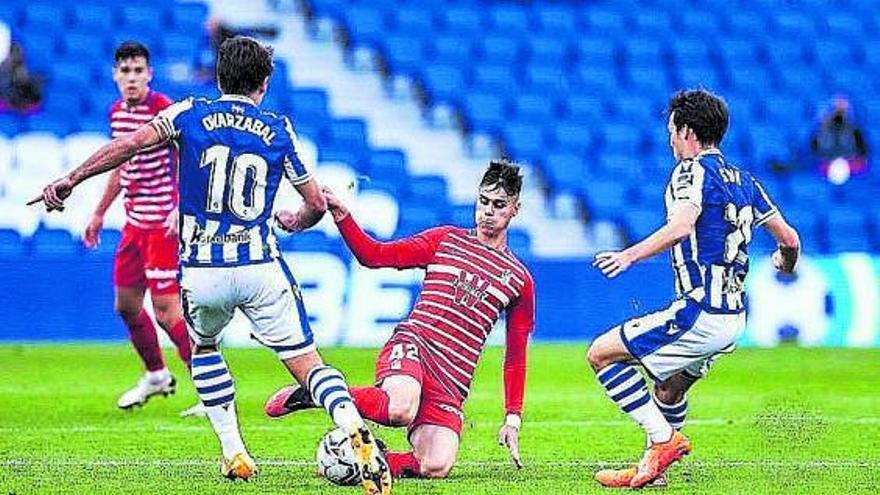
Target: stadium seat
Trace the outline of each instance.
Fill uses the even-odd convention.
[[[520,55],[520,50],[519,45],[516,39],[509,37],[497,35],[491,35],[481,39],[480,44],[480,51],[483,59],[486,63],[499,64],[512,64],[516,62]]]
[[[518,84],[512,68],[505,65],[495,65],[481,64],[473,69],[472,81],[474,90],[485,92],[496,92],[500,94],[516,93]]]
[[[400,218],[397,230],[394,237],[397,238],[412,235],[421,231],[447,223],[446,210],[442,210],[428,206],[420,206],[411,205],[407,206],[403,206],[400,211]]]
[[[597,122],[604,118],[608,112],[602,100],[593,96],[586,96],[581,94],[579,95],[574,95],[564,101],[563,103],[565,107],[566,113],[571,120],[581,123],[590,123]]]
[[[472,40],[453,35],[446,35],[444,36],[438,36],[432,40],[431,57],[434,62],[460,66],[466,66],[473,57],[473,45]]]
[[[28,29],[34,29],[49,33],[60,31],[65,27],[67,18],[63,6],[55,3],[34,2],[28,4],[24,10],[25,18],[25,24]]]
[[[15,260],[25,254],[25,245],[22,237],[17,230],[6,228],[0,228],[0,259],[7,260]]]
[[[569,83],[567,75],[563,68],[552,65],[540,65],[530,64],[526,70],[526,84],[530,91],[535,92],[541,92],[553,95],[565,95],[569,89]]]
[[[696,10],[687,9],[680,17],[677,24],[682,32],[686,34],[701,36],[703,33],[712,32],[718,32],[720,31],[718,18],[713,13]],[[672,45],[677,46],[678,42]]]
[[[411,75],[417,73],[425,57],[424,50],[425,52],[424,44],[421,38],[414,36],[390,36],[385,40],[384,47],[384,51],[386,62],[391,70],[396,74]]]
[[[680,69],[688,67],[699,66],[711,67],[710,51],[708,46],[704,40],[699,38],[681,38],[671,44],[671,52],[673,61],[677,64]],[[704,32],[701,29],[696,32]]]
[[[578,192],[581,188],[583,183],[587,181],[587,173],[583,157],[570,153],[548,153],[544,159],[544,168],[547,175],[547,181],[554,191],[561,192]]]
[[[628,68],[657,68],[662,66],[664,62],[664,54],[662,45],[659,41],[640,38],[631,38],[625,42],[623,47],[624,59]]]
[[[554,36],[536,36],[528,38],[528,52],[532,63],[560,67],[564,66],[567,62],[569,53],[568,46],[563,38],[554,32]]]
[[[170,8],[170,19],[174,27],[177,32],[184,32],[197,33],[205,29],[205,21],[208,15],[208,7],[204,3],[196,2],[174,2]]]
[[[556,124],[553,129],[553,134],[557,152],[570,153],[577,155],[584,156],[593,145],[593,138],[590,126],[579,123],[576,121],[564,121]]]
[[[344,12],[345,18],[345,25],[348,30],[350,36],[355,40],[357,44],[362,44],[371,48],[376,48],[387,33],[387,27],[385,21],[385,17],[383,13],[369,7],[356,5],[347,7]]]
[[[520,119],[527,119],[532,121],[541,125],[546,125],[557,117],[557,109],[554,100],[545,92],[532,92],[530,93],[521,93],[514,102],[514,114]]]
[[[575,37],[579,34],[575,10],[572,7],[562,4],[556,5],[534,5],[537,11],[537,23],[541,31],[546,35],[556,36],[558,39]]]
[[[517,5],[508,5],[501,3],[492,5],[489,11],[489,18],[493,27],[502,32],[523,33],[527,32],[530,26],[529,15],[524,8]]]
[[[507,246],[520,259],[529,257],[531,253],[531,236],[524,230],[516,228],[511,228],[508,232]]]
[[[289,102],[295,126],[300,120],[310,122],[318,122],[326,120],[329,114],[328,105],[328,97],[324,90],[313,88],[297,88],[290,95]]]
[[[602,127],[601,137],[603,144],[603,149],[607,151],[612,151],[616,153],[626,153],[635,154],[641,150],[642,142],[640,131],[638,127],[634,125],[624,124],[609,124]]]
[[[417,35],[432,32],[434,31],[434,24],[433,15],[428,9],[410,5],[404,5],[395,10],[395,24],[398,32],[402,35]]]
[[[422,82],[428,96],[430,97],[434,104],[443,103],[451,104],[457,102],[460,96],[459,92],[465,85],[465,79],[462,70],[454,66],[442,64],[436,65],[432,64],[423,69],[422,78]]]
[[[505,124],[502,134],[504,140],[503,145],[505,151],[505,155],[517,161],[532,161],[539,157],[546,150],[546,146],[542,127],[527,119],[515,121]]]
[[[440,209],[446,209],[446,198],[448,197],[446,177],[439,175],[423,175],[409,178],[409,199],[416,204],[431,204]]]
[[[600,37],[582,37],[577,41],[575,50],[577,58],[582,66],[589,67],[610,69],[614,67],[616,58],[614,45],[610,40]]]
[[[664,213],[657,208],[652,209],[627,209],[625,216],[626,223],[630,241],[635,242],[648,236],[663,225],[665,222]]]
[[[453,6],[440,13],[446,33],[467,36],[474,35],[482,31],[483,25],[481,16],[479,12],[476,8],[464,4],[460,6]]]
[[[471,93],[464,96],[463,104],[465,111],[465,117],[471,130],[479,132],[492,132],[496,131],[507,116],[504,99],[491,93]]]
[[[113,20],[113,12],[109,6],[105,5],[86,3],[81,3],[73,6],[72,16],[73,26],[78,29],[93,29],[97,32],[102,31],[112,24]]]
[[[450,224],[464,228],[471,228],[474,226],[475,218],[475,205],[467,204],[465,205],[456,205],[451,208],[450,213]]]
[[[161,25],[166,23],[167,21],[164,15],[164,11],[157,6],[146,4],[130,4],[120,6],[120,19],[123,25],[139,29],[146,25],[157,24]]]
[[[81,252],[81,244],[74,239],[68,231],[59,229],[48,229],[40,228],[34,234],[32,240],[32,252],[34,256],[46,258],[70,258],[77,255]]]
[[[579,64],[577,68],[577,75],[580,86],[580,95],[588,94],[592,96],[601,96],[614,94],[619,88],[618,80],[615,71],[610,68],[600,68]]]
[[[591,180],[588,187],[583,190],[588,208],[593,218],[611,220],[621,220],[630,203],[628,197],[627,189],[622,183],[615,180]]]
[[[328,144],[340,148],[349,150],[353,152],[361,152],[367,145],[367,132],[366,123],[360,119],[352,118],[350,119],[338,119],[331,121],[327,129]]]
[[[657,39],[671,39],[673,36],[672,24],[669,16],[666,12],[655,10],[648,8],[640,8],[632,15],[632,21],[636,29],[641,35],[653,37]]]

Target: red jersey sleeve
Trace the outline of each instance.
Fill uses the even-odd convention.
[[[447,226],[433,228],[403,239],[389,242],[383,242],[375,240],[360,228],[350,213],[337,224],[343,239],[359,262],[366,267],[373,268],[393,267],[398,269],[415,268],[426,268],[431,261],[438,246],[447,233],[455,229],[455,227]]]
[[[174,103],[174,101],[166,95],[162,93],[155,92],[153,101],[151,103],[151,109],[154,114],[157,114]]]
[[[535,296],[534,283],[531,277],[527,272],[526,282],[519,297],[507,310],[506,327],[506,351],[504,363],[504,377],[505,409],[507,414],[521,415],[523,407],[526,376],[528,339],[535,326]]]

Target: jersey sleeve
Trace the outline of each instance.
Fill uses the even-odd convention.
[[[284,173],[288,180],[294,185],[299,185],[308,182],[312,177],[312,173],[309,166],[300,159],[299,152],[300,144],[291,122],[288,117],[283,117],[285,132],[290,141],[289,147],[284,156]]]
[[[535,320],[535,293],[533,280],[528,276],[524,287],[519,297],[507,310],[507,323],[506,346],[504,365],[504,380],[505,408],[506,414],[522,415],[527,365],[527,355],[528,339],[534,328]]]
[[[698,212],[702,210],[704,198],[705,169],[698,159],[687,159],[681,161],[673,170],[670,180],[669,187],[671,195],[671,201],[668,208],[667,216],[671,216],[677,209],[684,205],[689,204],[697,208]]]
[[[754,186],[755,192],[752,205],[754,212],[754,227],[761,226],[778,214],[778,209],[771,199],[769,195],[757,179],[752,178]]]
[[[350,214],[337,224],[344,241],[361,264],[370,268],[390,267],[399,269],[414,268],[426,268],[431,261],[438,246],[447,233],[455,227],[437,227],[400,240],[385,242],[375,240],[361,229]]]
[[[172,104],[158,113],[151,123],[159,134],[162,140],[175,139],[179,137],[182,131],[184,118],[193,109],[193,98],[190,97]]]

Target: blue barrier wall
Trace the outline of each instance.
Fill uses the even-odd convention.
[[[803,260],[798,280],[785,280],[777,277],[764,258],[755,261],[749,280],[750,325],[741,342],[746,345],[775,345],[781,339],[796,339],[807,345],[855,346],[880,346],[880,259],[857,253]],[[20,262],[0,261],[3,278],[0,305],[0,340],[15,341],[71,340],[125,340],[126,331],[113,312],[112,261],[108,256],[87,254],[75,259],[30,258]],[[671,273],[664,257],[637,266],[616,280],[606,280],[584,260],[541,260],[528,263],[536,282],[538,303],[536,341],[585,341],[626,318],[663,307],[673,295]],[[379,345],[387,338],[395,322],[407,314],[422,277],[419,271],[368,270],[355,265],[348,259],[324,252],[288,254],[288,259],[300,281],[316,334],[323,345]],[[230,342],[246,342],[247,328],[243,330],[244,337],[232,335]]]

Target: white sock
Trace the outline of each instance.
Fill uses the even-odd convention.
[[[660,443],[668,441],[671,437],[673,430],[651,398],[644,379],[633,366],[623,363],[615,363],[598,371],[597,376],[600,383],[606,390],[607,396],[644,429],[653,443]]]
[[[151,371],[147,371],[147,375],[149,383],[154,384],[159,384],[164,383],[168,381],[170,377],[170,373],[166,366],[159,370]]]
[[[334,423],[348,433],[353,433],[352,428],[359,428],[364,423],[352,400],[346,383],[342,374],[334,368],[329,366],[320,366],[311,370],[307,376],[306,383],[314,402],[322,406],[331,417]]]
[[[191,362],[193,382],[200,399],[205,407],[206,413],[221,444],[223,454],[226,459],[231,459],[234,455],[245,451],[244,444],[239,430],[234,399],[235,391],[233,379],[222,356],[219,352],[195,355]]]

